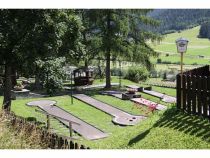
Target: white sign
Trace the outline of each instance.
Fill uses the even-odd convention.
[[[179,53],[183,53],[187,51],[187,48],[188,40],[184,39],[185,38],[181,38],[176,40],[177,50]]]

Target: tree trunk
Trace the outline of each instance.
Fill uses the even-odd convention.
[[[35,88],[36,90],[40,90],[42,87],[40,82],[39,75],[36,74],[35,77]]]
[[[85,61],[85,69],[88,70],[88,62],[86,58]],[[89,77],[89,71],[84,72],[86,73],[86,77]]]
[[[11,70],[12,68],[10,67],[12,67],[10,63],[6,63],[5,68],[5,72],[4,87],[4,95],[3,106],[2,106],[4,110],[10,111],[11,105],[11,92],[12,88],[11,75],[12,70]]]
[[[106,55],[106,84],[105,88],[111,88],[111,82],[110,69],[110,52],[111,51],[107,50]]]
[[[16,81],[17,76],[16,73],[16,69],[13,65],[11,68],[11,75],[12,73],[11,77],[12,87],[14,87],[17,83],[17,79]]]
[[[106,52],[106,84],[105,88],[111,88],[111,83],[110,68],[110,58],[111,54],[110,45],[110,32],[111,26],[110,28],[111,24],[110,26],[111,21],[110,17],[111,15],[109,14],[111,14],[108,10],[107,17],[107,35],[106,44],[107,42],[106,47],[107,47]]]

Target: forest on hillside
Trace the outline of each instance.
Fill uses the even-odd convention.
[[[158,31],[160,33],[165,34],[175,32],[181,30],[188,29],[204,23],[210,20],[210,9],[155,9],[149,13],[149,17],[150,16],[160,21],[160,26],[152,30],[154,31]]]

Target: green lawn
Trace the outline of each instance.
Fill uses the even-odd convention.
[[[184,63],[187,64],[195,64],[193,63],[201,64],[205,65],[210,63],[210,41],[207,39],[201,38],[197,38],[197,37],[199,33],[200,26],[198,26],[191,29],[186,30],[182,31],[179,34],[178,32],[165,35],[164,39],[162,40],[160,44],[156,44],[156,45],[151,44],[151,45],[156,51],[161,53],[160,59],[161,57],[162,61],[179,62],[180,60],[180,54],[177,53],[177,49],[176,47],[175,40],[181,37],[184,37],[188,39],[189,40],[188,49],[186,54],[184,54]],[[204,59],[200,58],[198,58],[199,55],[203,55],[205,57]],[[156,59],[152,58],[152,62],[156,62]],[[170,55],[167,58],[165,55],[166,53]]]
[[[198,117],[192,116],[182,113],[176,111],[175,105],[160,102],[168,107],[168,110],[164,111],[156,112],[147,119],[134,126],[121,126],[113,124],[111,116],[84,103],[78,100],[74,99],[74,103],[72,106],[71,103],[70,96],[65,95],[65,96],[52,97],[48,98],[40,98],[43,99],[57,100],[57,105],[63,108],[82,119],[110,134],[107,138],[99,140],[91,141],[86,140],[76,134],[74,135],[79,138],[78,142],[91,148],[102,149],[173,149],[210,149],[210,129],[209,122]],[[46,117],[41,114],[34,111],[34,108],[28,107],[25,104],[30,101],[39,99],[26,99],[16,100],[12,102],[12,109],[17,115],[30,118],[35,117],[39,122],[46,122]],[[143,114],[137,108],[133,107],[133,103],[129,101],[124,101],[110,96],[98,95],[95,90],[88,94],[97,99],[110,104],[113,106],[134,114]],[[69,136],[68,130],[65,126],[61,125],[58,121],[52,120],[52,130],[60,134]],[[164,88],[153,86],[153,89],[173,96],[177,95],[175,89],[168,88]],[[159,102],[158,98],[145,94],[141,93],[144,98]],[[123,79],[123,85],[130,84],[143,85],[143,83],[137,84]],[[113,77],[113,81],[117,81],[117,77]],[[95,83],[101,83],[97,79]],[[2,97],[0,97],[0,101],[2,101]]]
[[[62,96],[58,97],[46,98],[58,101],[58,105],[77,116],[92,124],[106,132],[111,133],[109,137],[104,139],[93,141],[88,141],[81,138],[79,142],[91,147],[92,148],[108,149],[117,148],[121,149],[128,148],[151,149],[165,149],[172,148],[176,149],[195,148],[210,148],[209,137],[205,136],[209,134],[209,123],[196,117],[189,116],[178,112],[173,108],[168,109],[166,112],[160,112],[156,113],[146,120],[142,122],[135,126],[125,127],[114,125],[111,121],[112,117],[102,112],[75,99],[74,100],[74,105],[70,104],[70,96]],[[19,100],[13,101],[12,110],[18,115],[29,117],[34,116],[31,107],[31,109],[23,104],[31,100],[25,99],[23,100]]]

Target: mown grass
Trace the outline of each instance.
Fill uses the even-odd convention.
[[[90,148],[103,149],[210,149],[210,129],[209,122],[206,120],[196,116],[192,116],[176,111],[175,105],[162,102],[158,98],[142,93],[141,93],[144,98],[149,99],[153,101],[159,102],[167,106],[169,108],[165,111],[160,111],[153,114],[147,119],[134,126],[124,126],[114,125],[112,122],[112,116],[109,115],[86,104],[74,98],[74,102],[71,106],[71,101],[69,95],[55,97],[35,99],[26,99],[16,100],[12,102],[12,109],[17,115],[27,117],[38,117],[33,108],[25,106],[25,102],[26,103],[33,100],[48,99],[57,101],[57,105],[65,109],[76,116],[97,127],[105,132],[109,133],[109,137],[100,140],[90,141],[84,139],[80,136],[76,135],[79,139],[79,143],[84,144]],[[106,102],[112,105],[134,114],[142,114],[137,109],[133,108],[133,104],[129,101],[123,101],[119,99],[109,96],[104,96],[95,93],[93,94],[89,94],[99,100]],[[167,93],[171,95],[175,96],[175,89],[157,87],[153,86],[153,89],[158,91]],[[69,135],[68,130],[66,127],[62,127],[59,125],[55,124],[53,128],[55,132],[58,132],[68,136]],[[130,81],[123,80],[123,85],[130,84],[137,84]],[[40,121],[45,122],[46,117],[42,117],[43,120],[40,119]],[[112,81],[117,80],[116,76]],[[137,85],[144,85],[142,83]],[[67,130],[63,129],[66,128]]]
[[[156,51],[161,52],[162,52],[160,57],[162,60],[163,61],[168,61],[173,63],[181,61],[180,60],[180,54],[177,53],[177,49],[176,47],[175,40],[181,37],[184,37],[188,39],[189,40],[188,49],[186,54],[184,54],[184,63],[187,64],[193,64],[198,63],[196,64],[201,64],[206,65],[204,64],[209,64],[210,56],[209,52],[210,50],[210,45],[209,47],[210,42],[208,39],[200,38],[197,37],[199,33],[200,26],[198,26],[191,29],[186,30],[182,31],[179,34],[178,32],[165,35],[165,37],[161,42],[160,44],[152,45],[151,43],[151,45]],[[199,55],[202,55],[206,58],[198,58]],[[152,62],[156,62],[156,59],[152,58]],[[167,58],[165,55],[167,52],[169,55]]]

